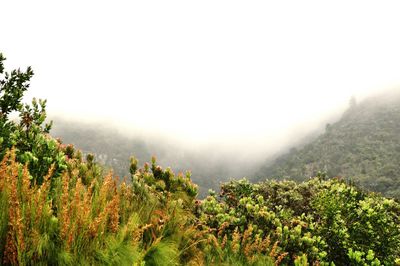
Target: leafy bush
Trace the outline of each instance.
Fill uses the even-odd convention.
[[[236,233],[249,235],[250,230],[252,240],[263,241],[267,239],[272,243],[277,243],[276,250],[285,256],[282,261],[289,264],[295,258],[300,258],[306,255],[308,261],[325,265],[333,262],[338,265],[394,265],[400,257],[400,204],[393,200],[385,198],[376,194],[364,192],[356,187],[339,179],[323,180],[320,176],[305,182],[299,184],[289,181],[276,182],[270,181],[258,184],[251,184],[246,180],[232,181],[222,186],[219,200],[214,193],[204,200],[198,213],[199,219],[209,227],[214,228],[215,236],[221,241],[231,241]],[[259,248],[257,253],[262,253],[263,248]],[[243,248],[243,255],[247,254]]]

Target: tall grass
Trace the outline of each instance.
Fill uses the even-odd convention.
[[[137,160],[132,160],[130,184],[123,180],[118,183],[112,172],[103,175],[101,167],[94,162],[93,158],[83,161],[80,156],[69,155],[67,168],[61,175],[55,176],[53,165],[48,170],[48,174],[41,179],[41,183],[37,184],[30,174],[28,166],[20,163],[16,160],[16,152],[12,150],[7,152],[0,164],[0,265],[216,265],[278,265],[285,254],[274,251],[274,246],[254,233],[251,226],[242,234],[237,231],[231,237],[222,225],[217,232],[200,221],[196,214],[201,204],[196,198],[197,190],[195,185],[191,182],[189,173],[176,175],[168,168],[164,170],[156,164],[154,157],[151,165],[145,164],[143,168],[137,168]]]
[[[194,187],[189,180],[177,177],[169,170],[165,171],[157,167],[159,178],[168,178],[170,190],[161,190],[149,181],[159,182],[149,166],[135,170],[132,178],[135,182],[128,184],[123,180],[119,185],[111,172],[103,176],[93,161],[85,162],[77,158],[69,158],[68,169],[59,177],[53,177],[53,168],[51,167],[40,185],[35,183],[31,177],[27,165],[23,165],[16,161],[15,151],[11,150],[6,154],[0,164],[0,265],[130,265],[146,263],[146,265],[175,265],[198,261],[198,265],[202,265],[202,254],[197,247],[204,235],[197,229],[192,209],[195,197],[189,194],[182,198],[176,195]]]

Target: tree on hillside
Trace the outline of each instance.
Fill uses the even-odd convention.
[[[4,71],[4,62],[6,59],[1,52],[0,54],[0,118],[3,123],[7,118],[8,114],[14,111],[19,111],[22,107],[21,103],[24,92],[28,89],[30,80],[34,73],[30,67],[27,68],[25,72],[21,71],[20,69],[14,70],[9,73]]]
[[[8,120],[8,115],[12,112],[21,110],[22,106],[21,102],[24,92],[28,89],[30,78],[34,75],[32,70],[29,66],[26,71],[22,72],[20,69],[11,71],[11,73],[5,72],[4,62],[6,59],[1,52],[0,55],[0,145],[2,145],[2,151],[0,154],[1,159],[5,152],[5,148],[9,148],[12,146],[11,139],[8,137],[16,128],[14,123]]]
[[[18,159],[20,162],[28,164],[34,181],[41,183],[41,179],[45,175],[52,164],[55,164],[55,175],[60,174],[63,169],[66,169],[65,160],[65,155],[59,148],[56,141],[46,136],[51,128],[52,123],[45,124],[46,116],[46,100],[40,100],[33,99],[31,104],[23,104],[22,101],[24,94],[30,86],[30,80],[33,75],[33,71],[30,66],[24,71],[17,69],[10,72],[5,72],[4,61],[7,59],[0,52],[0,161],[9,149],[14,148]],[[19,115],[19,121],[11,120],[8,115],[14,112]]]

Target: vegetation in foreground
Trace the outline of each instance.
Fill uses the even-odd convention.
[[[33,101],[32,105],[21,105],[21,99],[29,84],[29,79],[33,74],[31,70],[5,73],[3,65],[4,58],[0,55],[0,229],[0,265],[393,265],[400,264],[400,204],[394,200],[385,198],[377,194],[366,192],[340,179],[327,180],[323,174],[300,184],[288,181],[269,181],[253,185],[246,180],[234,181],[221,185],[220,196],[213,192],[203,201],[197,200],[197,187],[190,181],[190,173],[176,175],[170,168],[164,169],[156,163],[155,157],[140,168],[135,157],[130,160],[130,178],[118,183],[112,172],[106,172],[91,154],[83,158],[82,154],[71,145],[65,145],[49,136],[51,124],[46,125],[45,101]],[[17,112],[20,116],[19,121],[12,121],[9,117],[10,112]]]

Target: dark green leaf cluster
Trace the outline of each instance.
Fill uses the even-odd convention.
[[[6,59],[0,52],[0,119],[6,119],[9,114],[14,111],[18,111],[22,107],[21,103],[24,92],[29,88],[29,83],[30,79],[33,75],[32,67],[28,67],[25,72],[20,70],[21,69],[11,71],[11,73],[7,72],[4,72],[4,62]]]

